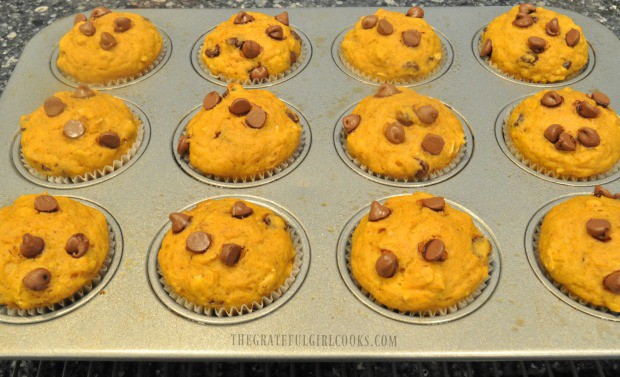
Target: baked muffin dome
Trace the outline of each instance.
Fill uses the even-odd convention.
[[[551,277],[569,291],[592,305],[605,307],[615,312],[620,312],[620,252],[620,201],[612,196],[607,190],[595,190],[595,195],[573,197],[555,206],[545,215],[540,232],[538,247],[540,260]]]
[[[160,54],[163,44],[162,36],[149,20],[139,15],[125,12],[113,12],[103,6],[94,9],[88,19],[82,15],[77,15],[73,28],[60,39],[59,46],[59,53],[57,65],[62,72],[79,82],[94,84],[109,84],[122,79],[130,80],[142,75],[150,70]]]
[[[352,157],[375,173],[388,175],[393,178],[404,178],[416,180],[424,179],[428,175],[447,167],[454,161],[465,142],[463,127],[452,111],[439,100],[421,95],[408,88],[395,86],[391,84],[382,84],[377,93],[362,100],[349,115],[343,118],[343,127],[346,134],[346,150]]]
[[[188,154],[190,165],[204,174],[227,178],[254,178],[279,166],[290,158],[296,150],[300,142],[301,128],[297,115],[272,93],[264,90],[246,90],[239,84],[231,83],[222,97],[216,92],[208,93],[203,102],[203,106],[187,125],[185,134],[180,138],[177,151],[180,155]]]
[[[166,282],[176,294],[196,305],[212,309],[226,309],[248,307],[280,288],[291,274],[296,253],[288,227],[285,221],[268,209],[252,203],[231,198],[203,201],[194,208],[180,213],[171,214],[172,228],[164,237],[158,256],[159,267]]]
[[[25,309],[52,305],[70,297],[86,284],[91,282],[98,274],[109,251],[109,234],[106,220],[103,214],[95,209],[66,197],[44,195],[25,195],[17,198],[12,205],[0,209],[0,244],[3,250],[0,254],[0,303],[9,307]]]
[[[511,113],[507,121],[508,141],[525,160],[527,164],[534,169],[555,177],[566,179],[583,179],[605,173],[614,167],[620,157],[620,120],[609,104],[609,98],[600,92],[587,95],[569,88],[565,88],[557,91],[545,90],[523,100]]]
[[[550,83],[565,80],[577,74],[584,68],[588,61],[588,45],[582,29],[566,16],[528,3],[524,3],[514,7],[508,12],[501,15],[489,23],[482,34],[480,56],[489,57],[490,63],[504,73],[518,79],[540,83]]]
[[[21,151],[27,164],[45,176],[64,177],[73,177],[91,173],[111,165],[129,152],[136,142],[140,121],[124,103],[119,99],[107,94],[91,90],[81,84],[74,92],[59,92],[46,99],[43,105],[32,113],[21,117],[20,121],[21,135]]]
[[[363,289],[370,293],[375,300],[389,308],[405,312],[416,312],[435,311],[453,306],[471,295],[488,276],[488,259],[491,252],[491,244],[476,227],[469,215],[453,208],[442,198],[420,192],[389,198],[382,204],[373,201],[369,214],[360,221],[352,236],[350,257],[352,274]]]
[[[299,59],[301,52],[301,39],[289,26],[288,12],[284,12],[274,17],[256,12],[246,12],[242,11],[220,24],[205,37],[201,52],[201,59],[214,76],[221,76],[225,79],[262,81],[286,72]]]
[[[433,73],[438,67],[443,55],[441,41],[431,26],[422,18],[423,14],[419,12],[415,13],[409,12],[410,16],[396,12],[379,9],[373,15],[362,17],[346,35],[343,39],[341,47],[342,56],[353,69],[377,81],[401,83],[423,79]]]

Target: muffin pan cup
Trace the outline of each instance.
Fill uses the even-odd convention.
[[[620,358],[617,341],[620,337],[620,323],[589,315],[559,300],[538,277],[528,258],[524,240],[530,219],[548,202],[576,193],[591,192],[594,187],[572,182],[559,183],[527,172],[509,159],[496,139],[496,122],[505,106],[542,88],[501,78],[478,63],[472,42],[477,32],[509,7],[426,8],[425,19],[445,36],[453,52],[453,62],[439,78],[414,86],[417,92],[436,98],[458,110],[472,134],[465,158],[447,174],[420,187],[395,185],[363,175],[345,163],[337,151],[340,117],[363,98],[376,92],[377,86],[358,80],[343,72],[335,62],[331,50],[341,31],[377,8],[331,8],[287,9],[292,23],[309,40],[307,65],[282,82],[274,82],[266,88],[292,105],[306,118],[312,146],[289,173],[260,185],[227,187],[198,180],[181,169],[172,148],[180,122],[211,91],[222,91],[222,86],[204,78],[193,68],[192,50],[200,36],[239,10],[235,9],[139,10],[167,33],[174,48],[166,64],[161,64],[145,78],[106,91],[138,106],[150,121],[150,140],[139,158],[93,185],[62,189],[25,178],[12,162],[12,147],[18,131],[20,115],[31,113],[53,92],[72,89],[51,72],[49,58],[59,39],[72,26],[73,16],[55,22],[36,35],[26,47],[0,100],[0,177],[0,206],[5,206],[22,194],[43,192],[80,197],[97,203],[116,219],[123,237],[123,257],[115,274],[95,298],[71,313],[43,322],[24,325],[0,323],[0,359],[36,358],[178,360],[236,359],[287,360],[404,360],[413,358],[430,360],[560,358]],[[477,215],[494,241],[494,262],[502,266],[492,272],[495,288],[486,287],[473,303],[486,299],[465,316],[445,322],[426,325],[405,322],[379,314],[354,294],[341,275],[338,261],[346,252],[339,241],[349,221],[372,201],[420,190],[443,197]],[[149,250],[170,213],[193,203],[220,196],[251,197],[293,215],[307,237],[311,262],[305,275],[283,305],[274,307],[281,299],[251,314],[272,308],[267,315],[240,323],[203,323],[178,315],[155,294],[149,278]],[[596,60],[590,73],[571,85],[584,93],[597,89],[611,97],[611,106],[620,109],[620,71],[616,70],[620,41],[598,22],[573,12],[557,10],[571,17],[584,28]],[[610,177],[604,184],[611,192],[620,192],[620,181]],[[260,9],[274,16],[283,9]],[[472,303],[454,313],[473,308]]]

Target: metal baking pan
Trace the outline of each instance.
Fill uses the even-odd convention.
[[[0,177],[0,205],[9,205],[18,195],[43,192],[83,198],[105,208],[118,223],[123,240],[122,260],[112,278],[95,297],[69,313],[41,322],[26,324],[0,323],[0,358],[143,359],[380,359],[385,360],[444,359],[604,358],[619,357],[620,321],[569,305],[543,282],[528,260],[528,225],[547,204],[565,196],[591,192],[594,183],[557,182],[541,178],[516,164],[504,152],[496,128],[503,109],[516,100],[551,85],[526,84],[501,77],[485,67],[476,54],[478,32],[507,7],[427,8],[425,18],[449,42],[450,58],[444,73],[413,87],[417,91],[436,98],[451,106],[465,122],[471,134],[466,162],[456,173],[437,180],[394,184],[365,174],[346,163],[336,137],[340,117],[364,97],[373,94],[378,88],[343,71],[333,45],[343,31],[363,16],[374,12],[375,8],[289,9],[292,25],[308,40],[308,63],[288,78],[267,87],[303,115],[309,128],[305,157],[285,174],[256,185],[223,185],[188,174],[173,152],[175,133],[183,119],[199,105],[207,91],[224,91],[224,86],[196,72],[192,52],[201,35],[236,12],[232,9],[206,10],[140,10],[170,37],[169,59],[150,76],[108,92],[136,105],[150,122],[149,142],[142,154],[118,175],[89,184],[65,188],[26,178],[16,166],[13,146],[18,133],[20,115],[30,113],[54,92],[72,88],[54,75],[50,59],[60,38],[72,26],[72,17],[53,23],[30,40],[0,100]],[[149,256],[161,230],[168,226],[167,214],[208,198],[241,195],[280,211],[305,235],[306,275],[282,304],[262,316],[233,323],[205,323],[186,318],[160,301],[149,279]],[[484,293],[484,303],[449,321],[401,321],[395,313],[384,314],[354,293],[355,286],[341,276],[342,245],[353,222],[370,201],[420,190],[443,196],[474,215],[477,223],[495,242],[493,281]],[[620,71],[616,70],[620,41],[600,24],[575,12],[563,11],[583,27],[591,46],[591,67],[570,84],[579,91],[597,89],[612,97],[612,106],[620,101]],[[606,186],[613,192],[620,192],[620,183],[606,180]],[[282,9],[263,9],[259,11],[275,15]]]

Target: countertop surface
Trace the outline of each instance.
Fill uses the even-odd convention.
[[[381,7],[408,7],[416,4],[424,7],[455,6],[489,6],[518,4],[516,1],[488,0],[430,0],[415,2],[388,0],[308,0],[302,1],[280,0],[212,0],[208,1],[192,0],[148,0],[144,1],[116,0],[82,1],[76,0],[1,0],[0,5],[0,43],[2,47],[0,58],[0,93],[2,93],[11,74],[19,59],[25,45],[39,31],[56,20],[80,12],[86,12],[97,6],[105,6],[111,8],[231,8],[231,13],[241,8],[331,7],[353,7],[358,6],[374,8]],[[618,0],[578,0],[564,1],[552,0],[534,2],[538,6],[562,8],[578,12],[603,24],[617,36],[620,36],[620,13]]]

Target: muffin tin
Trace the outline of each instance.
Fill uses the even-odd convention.
[[[97,295],[66,315],[33,324],[0,323],[0,358],[178,359],[458,359],[619,357],[620,322],[617,317],[591,315],[573,307],[551,293],[528,256],[532,240],[528,225],[545,205],[564,196],[591,191],[593,187],[567,182],[562,184],[530,174],[508,158],[496,136],[496,121],[508,104],[544,88],[504,78],[483,67],[475,51],[477,32],[507,7],[480,7],[472,8],[426,8],[425,19],[442,33],[451,46],[452,62],[440,76],[414,87],[419,92],[439,99],[458,111],[471,133],[465,163],[454,173],[420,185],[399,185],[367,177],[344,163],[337,147],[341,116],[364,97],[373,94],[378,87],[344,74],[332,52],[337,37],[361,16],[373,13],[376,8],[288,9],[292,25],[309,40],[307,59],[289,79],[264,85],[304,116],[308,126],[306,154],[280,178],[234,188],[207,182],[184,172],[173,152],[179,125],[209,91],[224,91],[222,84],[207,80],[193,67],[193,50],[199,37],[236,11],[231,9],[205,10],[140,10],[169,36],[168,56],[149,76],[106,91],[136,105],[151,124],[141,156],[120,172],[83,185],[48,185],[25,177],[12,162],[20,115],[32,112],[53,92],[73,89],[54,75],[50,58],[60,37],[72,26],[72,17],[57,21],[36,35],[28,44],[0,100],[1,139],[0,146],[1,206],[7,205],[21,194],[43,192],[84,198],[99,204],[118,221],[123,257],[114,276]],[[433,325],[410,323],[378,313],[356,294],[339,272],[344,253],[343,244],[362,210],[373,200],[422,190],[445,198],[476,215],[477,224],[493,241],[495,270],[483,294],[485,300],[461,317]],[[259,317],[220,323],[202,323],[180,315],[160,300],[149,282],[149,256],[169,213],[211,197],[240,196],[267,203],[296,221],[295,227],[306,236],[304,273],[283,302]],[[615,68],[620,42],[612,33],[590,18],[568,11],[562,11],[582,26],[591,45],[591,68],[570,85],[581,91],[601,90],[620,108],[620,72]],[[616,177],[605,184],[613,192],[620,191]],[[262,9],[273,16],[282,9]],[[544,87],[562,87],[562,82]]]

